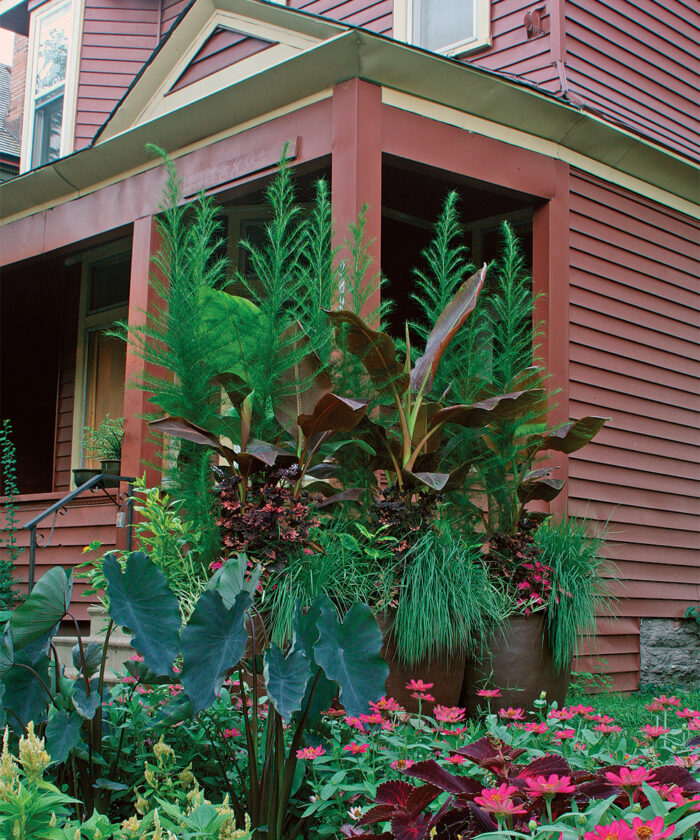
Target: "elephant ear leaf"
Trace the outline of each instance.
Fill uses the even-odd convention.
[[[142,654],[147,665],[157,676],[164,676],[170,673],[174,660],[178,653],[181,622],[179,606],[176,596],[169,589],[165,576],[144,552],[133,552],[129,555],[123,574],[119,563],[113,554],[106,555],[103,566],[103,572],[107,582],[106,592],[109,599],[109,613],[116,624],[127,628],[132,632],[131,645]]]
[[[51,758],[51,763],[55,765],[62,764],[68,757],[70,753],[80,742],[80,731],[82,724],[82,719],[79,714],[52,707],[50,711],[48,721],[45,732],[46,746],[47,751]]]
[[[214,590],[202,592],[188,623],[182,631],[181,646],[183,665],[181,679],[184,690],[191,702],[195,714],[207,708],[214,702],[227,672],[238,664],[245,651],[248,636],[245,625],[246,614],[252,602],[252,595],[246,589],[239,592],[231,608],[227,609],[220,593]]]
[[[324,605],[322,618],[319,622],[319,640],[314,646],[315,660],[323,669],[328,678],[338,683],[340,690],[340,701],[349,715],[354,716],[367,712],[369,703],[380,699],[385,694],[385,682],[390,669],[380,655],[382,643],[382,634],[368,605],[360,602],[353,605],[341,624],[333,605]]]
[[[26,599],[13,613],[9,623],[14,649],[19,650],[26,647],[52,630],[62,620],[70,605],[73,584],[72,572],[66,572],[62,567],[54,567],[42,576]]]
[[[274,644],[265,653],[263,673],[268,694],[274,706],[285,722],[289,723],[294,713],[301,710],[311,672],[310,663],[303,650],[292,650],[286,655]]]
[[[426,394],[430,392],[441,359],[450,342],[476,306],[477,299],[485,281],[487,268],[486,264],[465,281],[437,319],[428,337],[424,355],[418,359],[411,373],[411,388]]]

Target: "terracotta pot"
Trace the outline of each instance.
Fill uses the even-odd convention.
[[[529,710],[542,691],[546,691],[548,702],[557,701],[560,708],[564,703],[570,680],[570,667],[559,674],[554,673],[552,652],[545,633],[544,617],[540,613],[529,617],[515,616],[506,621],[494,634],[491,641],[489,654],[478,660],[467,660],[459,705],[464,706],[470,715],[476,715],[479,706],[485,708],[486,702],[475,694],[481,687],[499,688],[502,696],[490,703],[492,711],[500,708],[519,707]]]
[[[450,706],[458,705],[464,672],[465,654],[463,650],[459,650],[450,656],[433,657],[430,661],[424,660],[410,667],[403,666],[398,657],[394,639],[388,627],[388,621],[385,615],[378,615],[377,621],[382,631],[384,640],[381,654],[388,664],[390,671],[385,684],[387,697],[392,697],[410,712],[418,713],[418,701],[411,697],[411,692],[405,688],[410,679],[420,679],[427,683],[433,683],[430,693],[435,699],[435,704]],[[431,714],[434,703],[422,703],[421,712]]]

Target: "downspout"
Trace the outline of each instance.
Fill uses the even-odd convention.
[[[566,10],[565,6],[566,0],[550,0],[551,4],[550,21],[550,34],[549,39],[551,60],[557,71],[560,87],[559,93],[563,98],[569,99],[569,89],[566,68]]]

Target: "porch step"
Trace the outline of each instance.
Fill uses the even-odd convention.
[[[130,637],[124,633],[123,628],[115,626],[110,635],[105,671],[105,683],[113,685],[119,682],[115,672],[123,672],[125,663],[135,653],[130,644]],[[109,622],[109,618],[102,606],[90,606],[88,610],[90,621],[90,636],[82,638],[84,647],[93,641],[103,646],[107,629]],[[59,663],[65,670],[66,676],[75,677],[77,673],[72,660],[72,650],[77,642],[77,637],[70,635],[60,635],[54,637],[54,644],[57,651]]]

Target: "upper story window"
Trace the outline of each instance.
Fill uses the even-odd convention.
[[[394,9],[394,37],[400,39],[432,51],[449,55],[459,55],[490,44],[490,0],[395,0]]]
[[[75,97],[78,16],[77,12],[78,0],[57,0],[41,7],[31,16],[22,153],[22,170],[36,168],[72,151]]]

